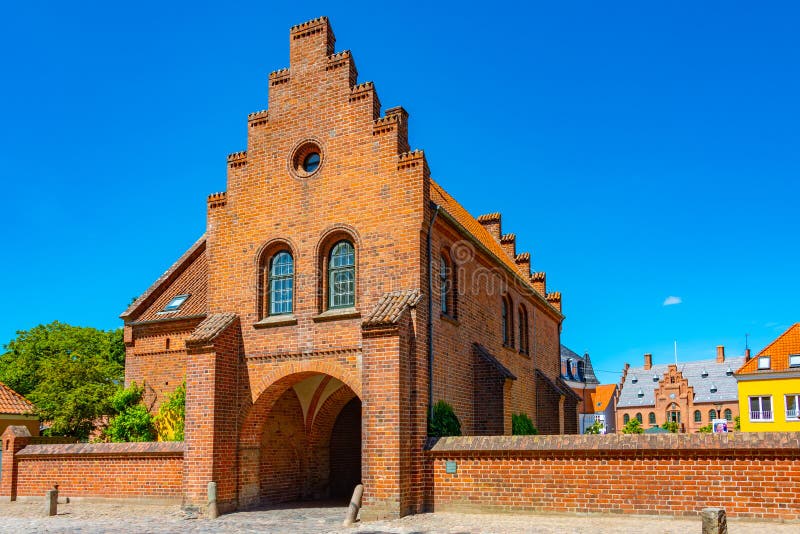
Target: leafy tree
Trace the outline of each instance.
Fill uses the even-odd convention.
[[[184,382],[173,391],[160,406],[157,414],[153,420],[160,441],[183,441],[184,437],[185,409],[186,388]]]
[[[644,430],[641,425],[641,423],[638,419],[634,418],[627,422],[622,429],[622,434],[643,434]]]
[[[437,437],[452,436],[461,436],[461,425],[451,405],[441,399],[434,405],[433,414],[429,421],[428,430],[429,436]]]
[[[713,429],[711,423],[699,428],[698,431],[700,433],[712,433]]]
[[[662,428],[669,431],[671,433],[678,433],[679,429],[679,425],[677,422],[673,421],[667,421],[660,427]]]
[[[600,420],[596,420],[593,424],[587,427],[584,434],[590,434],[597,435],[602,433],[604,427]]]
[[[534,435],[538,434],[538,431],[533,424],[532,421],[528,415],[524,413],[512,414],[512,435]]]
[[[740,416],[736,416],[734,419],[735,425],[734,424],[734,429],[735,431],[739,431],[741,430],[740,425]]]
[[[128,388],[120,388],[110,399],[111,405],[116,414],[110,421],[104,432],[105,437],[112,442],[132,442],[155,441],[156,434],[152,416],[141,402],[144,389],[134,383]]]
[[[45,325],[39,325],[27,331],[19,331],[17,337],[5,346],[6,352],[0,356],[0,380],[30,400],[36,407],[36,414],[50,425],[46,433],[50,435],[68,435],[85,439],[94,428],[94,421],[103,415],[111,413],[110,398],[124,379],[124,358],[125,352],[121,329],[106,331],[85,327],[76,327],[58,321]]]

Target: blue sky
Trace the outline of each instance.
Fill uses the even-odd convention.
[[[729,354],[742,354],[746,332],[754,349],[759,349],[800,318],[798,219],[796,210],[800,196],[800,34],[796,29],[800,11],[795,2],[535,2],[515,4],[407,3],[380,10],[374,2],[339,3],[110,3],[14,2],[0,19],[0,67],[0,174],[6,199],[1,230],[0,342],[13,338],[15,331],[53,320],[105,328],[120,326],[119,313],[205,231],[205,195],[225,189],[225,154],[245,149],[246,113],[267,107],[267,73],[288,65],[288,27],[323,14],[331,18],[339,50],[352,49],[362,81],[374,81],[385,108],[402,104],[410,113],[411,146],[425,150],[434,177],[474,214],[501,210],[505,231],[517,233],[519,251],[531,251],[533,268],[548,272],[548,288],[562,291],[566,318],[562,341],[577,352],[590,351],[602,382],[616,382],[624,362],[640,364],[644,352],[653,352],[656,363],[671,360],[673,340],[677,340],[681,359],[713,358],[715,345],[725,344]],[[664,306],[671,295],[682,302]]]

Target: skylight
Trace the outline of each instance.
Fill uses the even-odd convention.
[[[178,311],[184,303],[189,297],[189,294],[182,294],[174,297],[169,301],[162,311],[163,312],[171,312]]]

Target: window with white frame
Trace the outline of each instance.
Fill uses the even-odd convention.
[[[773,419],[771,396],[754,396],[749,397],[750,411],[750,421],[772,421]]]
[[[800,367],[800,354],[791,354],[793,355],[789,355],[789,366],[792,367]]]
[[[758,369],[761,370],[766,370],[770,369],[771,365],[770,364],[770,356],[762,356],[758,358]]]
[[[798,414],[798,409],[800,406],[800,394],[790,394],[785,396],[786,418],[788,420],[800,420],[800,414]]]

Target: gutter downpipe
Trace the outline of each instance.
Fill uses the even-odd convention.
[[[433,203],[434,211],[429,226],[427,238],[428,272],[428,317],[427,324],[428,330],[427,334],[428,354],[428,377],[429,381],[428,388],[428,416],[430,421],[433,416],[433,363],[434,359],[433,342],[433,286],[432,267],[433,263],[432,252],[432,229],[440,209],[440,205]]]

